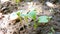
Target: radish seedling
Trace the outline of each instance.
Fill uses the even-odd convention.
[[[20,24],[22,24],[22,26],[25,26],[21,23],[23,23],[22,20],[21,16],[21,12],[18,11],[17,14],[20,20]],[[24,27],[23,28],[24,30]]]
[[[36,11],[34,10],[30,12],[29,11],[28,16],[34,20],[34,28],[36,29],[37,28],[36,19]]]
[[[19,18],[21,23],[22,23],[21,13],[19,12],[17,12],[18,18]]]

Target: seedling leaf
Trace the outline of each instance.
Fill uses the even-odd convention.
[[[47,19],[50,17],[46,16],[41,16],[38,18],[38,22],[41,23],[48,23],[49,20]]]
[[[17,12],[17,15],[20,16],[20,12]]]
[[[36,11],[34,9],[32,12],[31,10],[28,14],[28,16],[32,18],[34,21],[36,18]]]

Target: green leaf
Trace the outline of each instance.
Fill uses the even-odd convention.
[[[38,18],[38,22],[41,23],[46,23],[50,20],[47,19],[50,17],[46,16],[41,16]]]
[[[36,11],[34,9],[32,12],[31,10],[28,14],[28,16],[32,18],[34,21],[36,18]]]
[[[19,3],[21,1],[19,0],[15,0],[16,3]]]
[[[17,14],[19,17],[21,13],[19,12],[17,12]]]
[[[20,11],[18,11],[17,14],[19,18],[21,23],[22,23],[22,20]]]

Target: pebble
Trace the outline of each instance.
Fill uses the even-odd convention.
[[[47,6],[52,8],[56,6],[54,4],[50,2],[46,2],[46,4]]]
[[[16,13],[12,13],[11,15],[10,13],[10,17],[9,20],[15,20],[19,17],[18,16]]]

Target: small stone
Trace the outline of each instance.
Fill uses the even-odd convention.
[[[50,2],[46,2],[46,5],[49,7],[54,8],[56,6],[54,4]]]
[[[15,20],[19,17],[18,16],[16,13],[12,13],[10,16],[10,20]]]

